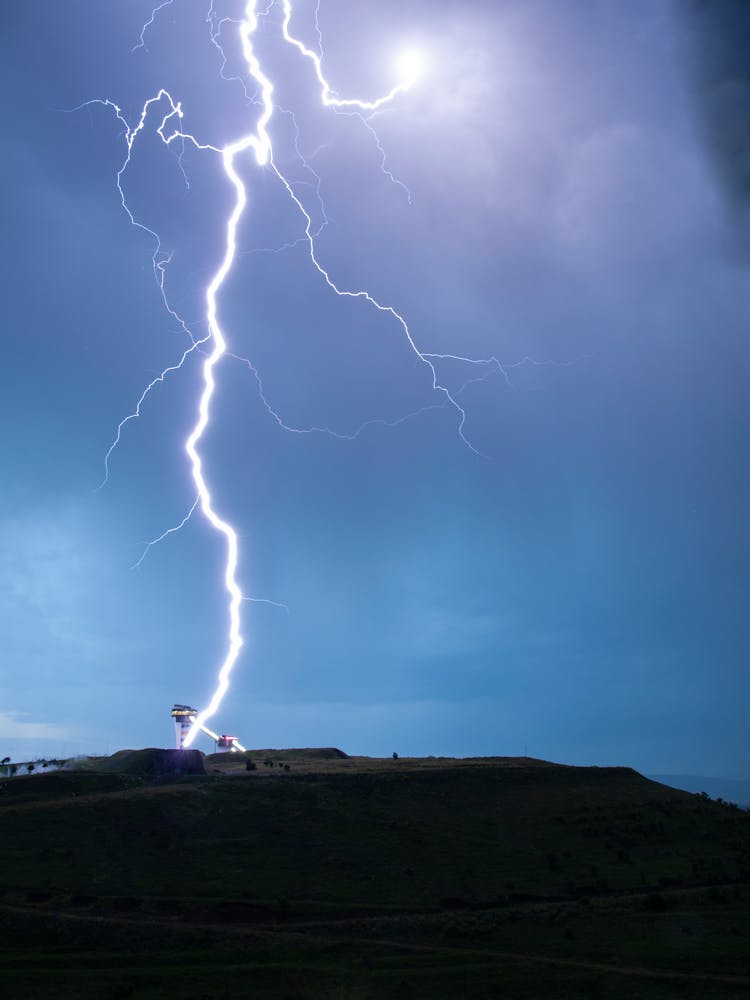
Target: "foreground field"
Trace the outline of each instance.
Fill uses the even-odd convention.
[[[750,813],[656,784],[626,768],[570,768],[527,759],[379,760],[346,757],[338,751],[267,751],[252,752],[253,771],[240,754],[205,758],[205,776],[143,775],[143,753],[90,762],[87,770],[16,779],[0,783],[0,988],[6,997],[519,997],[750,997]]]

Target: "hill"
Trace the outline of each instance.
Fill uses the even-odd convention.
[[[205,774],[202,752],[192,749],[181,750],[169,749],[146,748],[139,750],[123,750],[95,763],[93,769],[108,772],[137,775],[164,776],[196,775]]]
[[[713,798],[720,799],[736,804],[744,808],[750,808],[750,781],[728,779],[691,775],[651,775],[652,780],[677,788],[694,793],[704,793]]]
[[[352,996],[675,997],[750,996],[750,814],[651,781],[627,768],[575,768],[524,758],[378,760],[322,751],[268,751],[208,756],[205,775],[148,776],[104,759],[97,771],[24,777],[0,783],[0,973],[12,996],[236,996],[250,982],[255,996],[270,997]]]

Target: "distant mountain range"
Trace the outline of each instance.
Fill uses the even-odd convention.
[[[735,803],[741,807],[750,808],[750,780],[737,780],[691,775],[652,775],[647,775],[650,779],[675,788],[694,793],[706,792],[713,799],[721,798],[725,801]]]

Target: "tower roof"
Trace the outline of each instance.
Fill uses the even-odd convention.
[[[197,710],[187,705],[175,704],[171,711],[171,715],[176,718],[180,717],[193,716],[198,715]]]

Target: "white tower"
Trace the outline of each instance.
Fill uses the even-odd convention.
[[[176,748],[181,750],[184,746],[184,742],[195,718],[198,714],[197,710],[187,705],[175,704],[171,712],[174,723]]]

